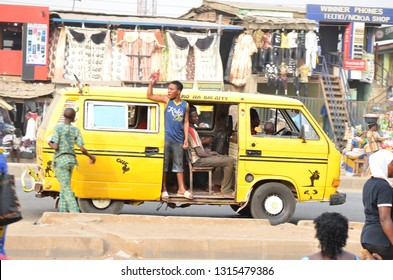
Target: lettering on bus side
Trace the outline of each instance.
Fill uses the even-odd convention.
[[[130,167],[128,167],[128,162],[127,162],[124,160],[120,158],[117,158],[116,161],[117,162],[121,164],[122,164],[122,170],[123,174],[124,174],[129,171],[130,171]]]

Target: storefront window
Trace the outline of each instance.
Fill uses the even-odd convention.
[[[22,48],[22,24],[20,23],[0,23],[0,49],[5,50],[21,50]]]

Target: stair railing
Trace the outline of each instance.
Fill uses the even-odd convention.
[[[331,117],[333,112],[333,114],[334,118],[329,118],[331,122],[331,126],[335,144],[340,150],[341,148],[341,143],[339,143],[339,139],[338,139],[337,135],[344,135],[344,131],[339,123],[338,118],[339,115],[337,103],[336,99],[334,95],[333,87],[331,82],[329,69],[327,65],[326,60],[324,56],[320,56],[321,60],[322,72],[322,76],[325,86],[327,90],[327,96],[329,97],[330,103],[330,105],[325,99],[325,105]]]
[[[344,65],[341,53],[338,57],[339,76],[340,84],[342,85],[342,89],[344,90],[346,106],[349,114],[349,124],[350,126],[354,126],[357,124],[361,123],[361,120],[357,118],[356,114],[354,113],[355,111],[354,104],[355,104],[352,99],[350,92],[350,88],[347,76],[346,71],[344,68]]]

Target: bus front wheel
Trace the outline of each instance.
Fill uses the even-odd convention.
[[[268,219],[272,225],[276,225],[287,222],[291,219],[295,211],[296,206],[296,202],[294,197],[291,191],[288,187],[281,183],[275,182],[271,182],[263,185],[256,189],[252,197],[250,208],[252,217],[259,219]]]
[[[124,205],[124,201],[119,200],[101,199],[90,199],[78,198],[78,204],[81,211],[81,212],[86,213],[96,213],[115,214],[119,214],[121,211]]]

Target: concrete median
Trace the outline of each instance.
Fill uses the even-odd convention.
[[[41,219],[36,224],[28,223],[23,221],[10,225],[7,231],[6,251],[11,259],[92,259],[96,260],[105,259],[236,259],[295,260],[319,250],[312,221],[301,221],[296,225],[286,223],[276,226],[271,226],[267,220],[223,218],[166,217],[130,215],[79,214],[61,213],[44,213]],[[349,237],[346,248],[358,255],[361,249],[360,238],[362,223],[350,223]]]
[[[9,226],[7,232],[6,251],[11,259],[192,259],[254,259],[277,260],[296,260],[319,250],[312,221],[299,221],[297,225],[287,223],[272,227],[267,220],[232,218],[165,217],[159,216],[121,215],[52,213],[45,213],[37,223],[28,222],[23,220]],[[346,249],[358,255],[361,249],[360,236],[363,223],[350,223],[350,231]],[[350,177],[342,176],[340,191],[360,191],[366,179],[361,177]],[[34,164],[28,163],[16,164],[10,163],[8,172],[19,178],[27,164],[35,168]]]

